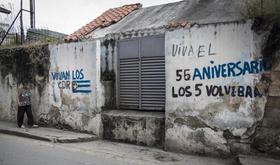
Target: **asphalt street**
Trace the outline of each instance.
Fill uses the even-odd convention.
[[[146,147],[113,142],[101,140],[96,140],[91,142],[71,143],[54,143],[8,135],[0,134],[0,165],[152,165],[156,164],[163,165],[231,165],[235,162],[231,159],[222,159],[189,155],[167,152],[160,149]]]

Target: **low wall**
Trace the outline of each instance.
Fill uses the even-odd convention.
[[[104,104],[103,93],[103,87],[100,81],[100,45],[98,41],[93,41],[89,42],[85,42],[65,44],[22,47],[6,49],[0,50],[1,73],[0,90],[1,94],[0,99],[0,119],[16,122],[17,106],[17,89],[21,84],[22,81],[27,81],[33,86],[32,91],[32,108],[35,120],[41,125],[45,125],[82,131],[90,132],[100,136],[102,135],[101,113],[101,108]]]

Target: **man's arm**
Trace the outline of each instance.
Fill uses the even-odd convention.
[[[17,98],[17,103],[19,106],[19,97],[21,94],[21,89],[19,88],[17,88],[17,95],[16,100]]]

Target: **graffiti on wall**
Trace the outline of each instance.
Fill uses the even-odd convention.
[[[71,70],[56,72],[51,72],[51,79],[55,81],[56,81],[58,88],[64,90],[70,90],[74,93],[91,93],[91,80],[86,80],[85,77],[84,70],[82,69],[77,69],[75,70]]]
[[[217,54],[214,51],[213,53],[212,44],[210,43],[208,44],[201,44],[196,47],[192,45],[191,45],[175,44],[172,45],[172,55],[173,57],[178,56],[196,56],[198,57],[213,56]]]
[[[263,95],[256,86],[242,85],[225,85],[207,84],[202,81],[210,80],[223,81],[223,78],[232,78],[254,74],[258,74],[263,72],[269,69],[266,63],[263,59],[246,60],[242,61],[236,61],[221,63],[215,63],[214,57],[219,56],[213,49],[213,45],[210,43],[195,46],[191,45],[173,44],[171,48],[172,58],[182,57],[186,58],[191,57],[195,57],[197,63],[199,63],[199,59],[207,57],[210,59],[208,64],[204,64],[204,66],[189,68],[188,67],[175,69],[174,72],[176,79],[175,81],[181,84],[183,84],[179,82],[185,82],[186,86],[172,86],[172,98],[187,97],[198,97],[204,94],[207,96],[219,97],[219,96],[244,97],[251,97],[249,98],[258,97],[262,97]],[[188,83],[193,82],[195,83]]]

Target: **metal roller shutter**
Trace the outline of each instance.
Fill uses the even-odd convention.
[[[159,56],[161,57],[142,57],[141,64],[141,107],[142,109],[151,110],[164,110],[165,106],[165,61],[164,56]]]
[[[165,109],[165,68],[164,45],[164,36],[153,36],[151,37],[147,37],[130,40],[125,40],[119,41],[118,48],[119,52],[119,107],[122,109],[153,110],[161,110],[161,111]]]
[[[119,84],[120,90],[120,98],[119,96],[120,104],[120,108],[135,109],[139,109],[139,59],[137,58],[133,58],[129,59],[121,59],[120,62],[120,79]]]

